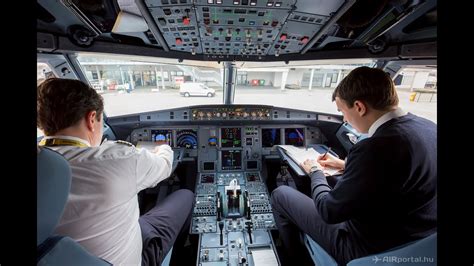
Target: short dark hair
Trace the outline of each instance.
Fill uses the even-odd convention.
[[[49,78],[37,86],[37,125],[47,136],[56,134],[59,131],[74,125],[83,118],[88,112],[97,111],[97,120],[100,121],[104,109],[103,98],[90,86],[79,80],[53,78]]]
[[[364,67],[359,67],[353,70],[342,80],[333,93],[332,98],[333,102],[337,96],[338,97],[346,102],[351,108],[356,100],[362,101],[369,105],[373,108],[379,110],[385,110],[390,107],[398,105],[399,101],[395,86],[389,74],[380,69],[363,66]]]

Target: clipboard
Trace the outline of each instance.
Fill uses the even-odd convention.
[[[297,175],[302,176],[306,176],[307,174],[306,173],[301,167],[287,152],[283,147],[277,146],[277,150],[282,160],[284,160],[294,171]],[[313,145],[310,145],[306,148],[312,148],[316,151],[321,154],[325,153],[329,148],[325,145],[317,144]],[[340,157],[330,149],[329,153],[338,158]],[[325,173],[325,175],[335,175],[333,174],[329,174]]]

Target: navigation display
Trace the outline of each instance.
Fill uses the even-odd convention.
[[[222,128],[221,131],[221,147],[241,147],[241,128]]]
[[[281,143],[281,131],[280,129],[272,128],[271,129],[267,128],[263,128],[262,131],[262,147],[271,147],[275,145],[280,145]]]
[[[177,147],[182,147],[188,149],[197,149],[198,144],[197,139],[197,130],[188,129],[187,130],[183,130],[177,131],[176,135],[177,143],[176,142]]]
[[[305,140],[304,132],[304,128],[286,128],[285,131],[285,144],[288,145],[300,146],[304,146],[304,138]]]
[[[151,130],[152,141],[155,142],[164,142],[170,146],[172,146],[172,130]]]
[[[222,157],[222,170],[235,170],[242,169],[242,161],[241,150],[227,150],[225,151],[221,151]]]

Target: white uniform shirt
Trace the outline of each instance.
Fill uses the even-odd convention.
[[[72,172],[72,182],[70,191],[63,215],[55,231],[56,234],[69,236],[75,240],[91,253],[116,265],[141,265],[142,241],[141,232],[139,224],[139,210],[137,193],[146,188],[154,186],[171,175],[173,159],[173,152],[169,145],[161,145],[158,153],[154,153],[128,145],[108,141],[97,147],[57,146],[50,147],[63,155],[69,162]],[[73,137],[55,136],[53,138],[71,139],[78,140],[90,146],[87,141]]]

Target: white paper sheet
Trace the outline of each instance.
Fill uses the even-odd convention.
[[[255,266],[278,266],[278,263],[275,254],[271,248],[266,248],[264,249],[252,249],[252,255],[254,263]]]

